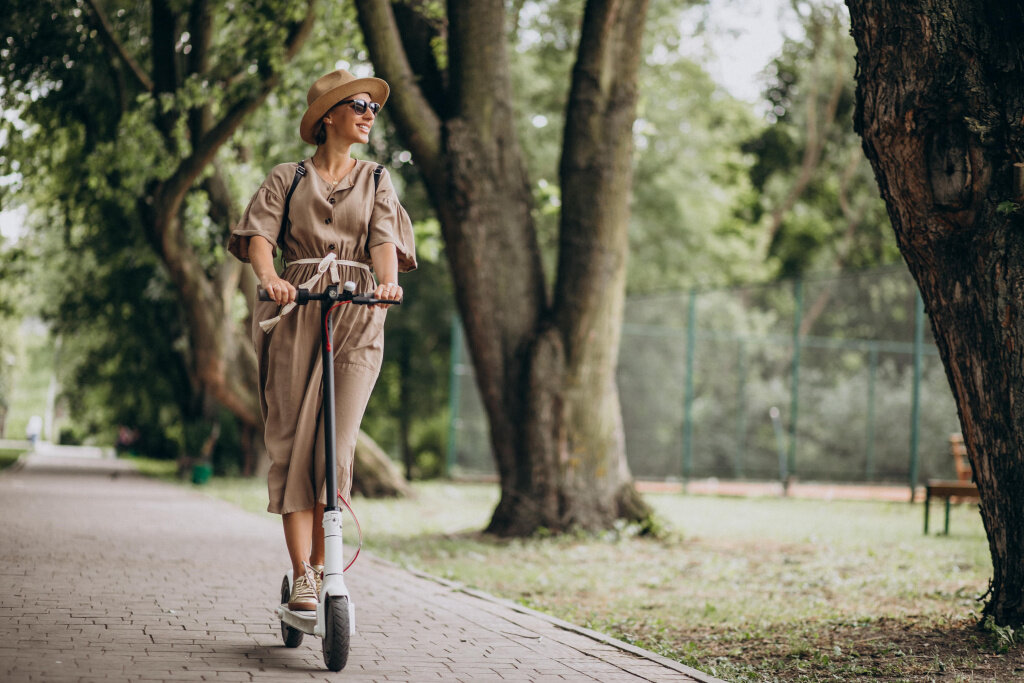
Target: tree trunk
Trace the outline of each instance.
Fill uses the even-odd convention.
[[[581,492],[596,486],[604,492],[595,506],[579,505],[587,496],[577,495],[573,518],[595,518],[595,526],[615,517],[642,518],[649,514],[630,484],[616,374],[624,306],[633,167],[633,130],[638,92],[638,70],[642,55],[642,38],[647,10],[647,0],[630,3],[592,0],[586,5],[579,50],[569,99],[560,172],[562,197],[559,262],[554,313],[564,346],[566,362],[564,430],[569,461],[563,463],[567,486]]]
[[[885,199],[902,253],[921,290],[957,406],[981,501],[980,507],[993,561],[993,578],[985,612],[1001,624],[1024,624],[1024,315],[1024,192],[1020,172],[1024,154],[1024,10],[1019,4],[992,0],[864,0],[849,3],[853,34],[858,46],[858,84],[855,123]]]
[[[368,436],[360,430],[357,439],[352,492],[368,497],[378,498],[383,497],[404,497],[412,494],[412,489],[403,479],[399,469],[379,446]]]
[[[632,486],[626,462],[615,376],[624,289],[625,249],[631,176],[631,128],[635,114],[636,72],[646,2],[588,2],[569,112],[563,173],[562,243],[555,303],[549,303],[532,212],[533,201],[516,132],[505,35],[506,13],[501,0],[450,0],[446,35],[448,48],[447,97],[426,96],[417,85],[416,73],[432,73],[432,64],[410,64],[388,0],[357,0],[360,21],[377,73],[392,83],[393,119],[417,161],[442,226],[458,304],[490,428],[491,446],[501,481],[501,498],[487,530],[502,535],[527,535],[538,529],[608,528],[619,515],[643,519],[648,513]],[[434,111],[429,102],[445,102],[445,109]]]

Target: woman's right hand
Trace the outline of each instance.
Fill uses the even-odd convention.
[[[282,306],[295,301],[297,292],[295,287],[289,282],[277,276],[272,276],[261,281],[261,286],[277,304]]]

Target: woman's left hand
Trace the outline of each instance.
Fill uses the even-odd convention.
[[[403,300],[403,290],[397,283],[389,282],[391,283],[381,282],[376,288],[374,292],[374,298],[399,301]],[[392,304],[376,304],[374,308],[389,308]]]

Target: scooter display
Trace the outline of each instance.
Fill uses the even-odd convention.
[[[307,633],[321,638],[324,663],[329,670],[336,672],[344,668],[348,659],[351,636],[355,634],[355,615],[354,606],[344,580],[342,513],[339,503],[335,448],[336,438],[334,415],[334,366],[332,356],[332,335],[331,312],[342,304],[368,305],[381,304],[397,305],[402,301],[375,299],[371,293],[355,294],[356,283],[349,281],[340,290],[336,284],[330,284],[323,293],[312,293],[305,289],[299,289],[295,301],[299,306],[318,300],[321,305],[322,410],[325,445],[326,485],[328,496],[323,519],[325,546],[323,581],[316,612],[289,610],[288,605],[293,578],[291,569],[285,574],[281,587],[281,603],[277,609],[284,644],[291,648],[298,647]],[[258,289],[260,301],[272,300],[264,290]]]

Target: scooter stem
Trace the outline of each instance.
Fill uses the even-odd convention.
[[[336,462],[336,439],[334,397],[334,380],[332,342],[332,324],[330,316],[331,307],[335,302],[324,299],[321,303],[321,326],[322,380],[322,421],[324,429],[324,436],[326,475],[325,484],[327,497],[325,511],[338,511],[337,493],[338,489]]]
[[[324,576],[325,582],[333,583],[334,576],[341,579],[344,569],[342,520],[342,511],[337,511],[325,512],[323,523],[325,542],[325,553]]]

